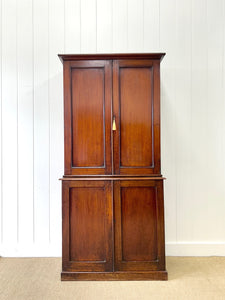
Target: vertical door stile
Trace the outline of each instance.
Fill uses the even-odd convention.
[[[112,272],[114,272],[115,268],[115,247],[114,249],[115,241],[115,227],[114,229],[115,223],[114,202],[114,183],[116,183],[112,180],[110,181],[111,187],[111,195],[112,199],[111,197],[112,211],[112,224],[111,222],[112,230]]]
[[[119,104],[119,79],[118,81],[119,73],[118,62],[117,60],[113,60],[113,69],[112,67],[113,73],[113,114],[112,119],[115,118],[116,128],[116,130],[113,130],[113,174],[119,174],[119,170],[120,150],[119,142],[120,130],[120,123]]]

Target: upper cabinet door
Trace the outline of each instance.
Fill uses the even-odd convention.
[[[113,63],[113,116],[115,124],[113,134],[113,144],[114,174],[143,175],[160,174],[160,95],[159,66],[160,60],[115,60]]]
[[[68,61],[64,62],[64,122],[65,126],[64,130],[65,134],[65,175],[97,175],[112,174],[111,145],[111,108],[112,86],[112,65],[111,61],[91,61]]]

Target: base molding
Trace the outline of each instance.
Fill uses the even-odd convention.
[[[225,242],[198,242],[185,241],[181,242],[167,242],[166,245],[166,255],[169,256],[225,256]]]
[[[61,274],[61,280],[64,281],[102,281],[109,280],[107,281],[126,280],[158,280],[168,280],[168,275],[167,271],[160,271],[138,272],[69,272],[63,271]]]

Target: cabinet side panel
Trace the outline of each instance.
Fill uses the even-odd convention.
[[[156,195],[154,187],[121,187],[121,213],[122,235],[122,261],[152,261],[157,259],[157,238],[156,215]]]
[[[70,188],[70,222],[69,226],[70,230],[70,261],[106,261],[105,244],[105,211],[106,213],[105,204],[105,193],[104,188],[97,188],[90,187],[92,188],[79,187],[81,188]]]
[[[121,126],[120,149],[121,153],[120,162],[120,167],[152,167],[153,161],[152,155],[153,157],[152,118],[152,67],[127,67],[123,68],[120,68],[119,77],[120,75],[120,116]]]
[[[72,68],[72,150],[73,148],[72,157],[72,167],[103,167],[105,163],[104,158],[105,149],[104,148],[104,106],[104,68]]]

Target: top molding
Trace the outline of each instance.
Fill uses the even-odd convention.
[[[65,61],[78,60],[107,60],[112,59],[110,60],[117,59],[148,59],[152,60],[152,59],[161,61],[165,55],[165,53],[111,53],[107,54],[58,54],[59,57],[62,63]]]

